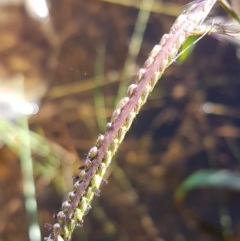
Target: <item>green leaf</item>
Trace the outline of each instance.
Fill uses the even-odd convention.
[[[187,38],[187,39],[181,47],[181,48],[179,52],[180,52],[180,57],[179,55],[178,61],[180,64],[184,63],[188,57],[189,57],[193,50],[195,45],[195,43],[197,40],[198,36],[191,36]]]
[[[240,173],[238,173],[228,170],[223,169],[221,170],[209,169],[211,170],[201,170],[194,173],[189,176],[182,182],[178,188],[175,193],[175,197],[177,201],[181,200],[185,195],[188,191],[201,187],[222,188],[236,191],[240,191]]]
[[[240,23],[240,17],[235,9],[232,8],[226,0],[218,0],[219,3],[226,12],[234,19],[239,23]]]

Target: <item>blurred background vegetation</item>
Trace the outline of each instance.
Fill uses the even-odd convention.
[[[49,13],[41,17],[29,4],[30,0],[1,1],[0,2],[0,186],[0,241],[40,240],[39,228],[42,238],[50,233],[45,226],[52,222],[54,214],[60,210],[62,200],[72,186],[73,178],[99,133],[103,133],[117,100],[124,95],[127,86],[147,57],[151,49],[169,29],[188,1],[172,0],[49,0]],[[120,148],[108,174],[108,184],[102,186],[100,198],[95,198],[91,212],[86,216],[84,226],[76,230],[73,240],[92,241],[110,240],[129,241],[182,241],[186,240],[203,241],[225,240],[235,241],[240,240],[240,180],[239,176],[240,164],[240,102],[239,98],[240,84],[239,78],[240,74],[238,42],[232,43],[207,35],[192,50],[191,54],[173,64],[167,71],[151,95]],[[223,14],[218,8],[213,14]]]

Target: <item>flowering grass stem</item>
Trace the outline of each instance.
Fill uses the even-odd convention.
[[[95,194],[97,197],[100,193],[99,188],[104,179],[104,175],[125,135],[129,129],[134,119],[147,99],[149,95],[164,72],[169,65],[176,60],[180,48],[189,36],[194,34],[195,29],[199,28],[216,2],[216,0],[203,0],[201,1],[196,1],[189,5],[176,20],[168,34],[164,34],[159,44],[155,45],[143,66],[138,72],[133,83],[129,86],[126,97],[122,98],[119,102],[113,113],[110,121],[107,125],[105,133],[100,135],[95,144],[90,150],[86,159],[84,168],[80,172],[78,178],[73,187],[73,190],[68,195],[67,199],[62,205],[62,209],[57,215],[57,222],[53,225],[52,232],[46,241],[66,241],[70,240],[75,227],[83,225],[83,218],[90,209],[92,200]]]

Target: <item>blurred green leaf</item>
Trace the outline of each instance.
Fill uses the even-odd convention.
[[[239,5],[238,1],[240,0],[235,1],[237,0],[231,0],[232,7],[226,0],[218,0],[220,5],[221,5],[224,10],[234,19],[239,23],[240,23],[240,18],[239,14],[240,10],[238,9]]]
[[[181,64],[185,62],[188,57],[189,57],[193,50],[195,45],[194,43],[197,41],[198,36],[191,36],[187,38],[187,39],[181,47],[180,51],[180,55],[178,59],[178,62]]]
[[[212,169],[208,170],[201,170],[194,173],[189,176],[182,182],[178,188],[175,193],[175,197],[177,201],[179,201],[183,198],[188,191],[201,187],[222,188],[236,191],[240,191],[240,174],[232,171],[226,170],[219,170]]]

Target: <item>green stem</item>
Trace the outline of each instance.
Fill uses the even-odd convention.
[[[115,105],[119,101],[122,96],[126,93],[126,88],[127,90],[129,76],[135,71],[136,67],[136,59],[140,50],[144,34],[150,14],[155,0],[142,0],[141,5],[140,3],[140,8],[135,25],[135,26],[131,40],[129,44],[128,55],[126,61],[125,61],[122,74],[121,75],[120,82]]]
[[[29,236],[30,241],[41,241],[41,234],[39,225],[38,221],[37,204],[35,193],[36,195],[35,189],[33,169],[33,165],[31,153],[31,145],[29,128],[28,124],[28,120],[26,116],[20,116],[18,120],[18,124],[23,128],[25,134],[23,139],[22,137],[22,148],[19,149],[19,154],[22,174],[23,184],[23,190],[25,201],[25,207],[28,218],[29,226],[28,230]],[[24,95],[23,79],[22,81],[20,77],[18,82],[19,88],[21,93],[19,94]]]

